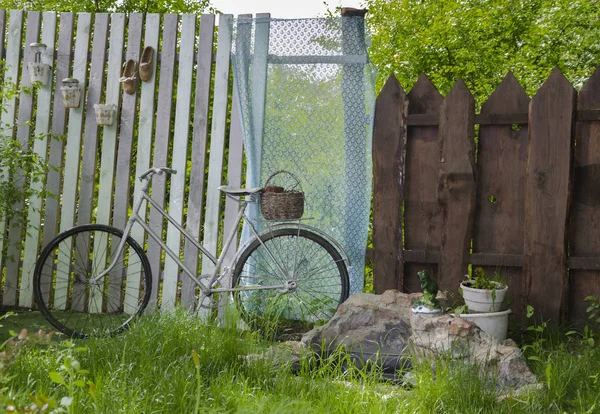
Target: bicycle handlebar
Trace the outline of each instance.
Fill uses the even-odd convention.
[[[141,181],[155,174],[161,175],[162,173],[177,174],[177,170],[169,168],[163,167],[155,167],[149,169],[142,174],[139,178],[140,182]]]

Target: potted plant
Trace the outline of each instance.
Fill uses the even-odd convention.
[[[480,313],[497,312],[501,310],[508,288],[506,284],[500,281],[496,271],[491,279],[480,266],[474,270],[473,275],[466,275],[467,279],[460,283],[461,291],[469,312]]]
[[[460,283],[461,292],[465,302],[468,313],[463,312],[464,308],[456,311],[456,316],[470,321],[477,325],[483,331],[500,340],[506,339],[508,324],[508,317],[511,312],[511,309],[502,310],[503,303],[508,289],[507,284],[499,280],[498,272],[495,272],[491,278],[487,275],[482,268],[476,268],[472,276],[466,275],[467,279]]]

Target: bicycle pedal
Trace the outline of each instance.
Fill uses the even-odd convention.
[[[210,295],[201,295],[198,305],[198,308],[207,309],[213,309],[216,305],[216,301],[213,300],[212,294]]]

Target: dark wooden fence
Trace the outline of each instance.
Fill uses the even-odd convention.
[[[374,131],[374,196],[373,249],[375,290],[379,293],[392,288],[408,292],[421,290],[416,272],[424,268],[432,273],[442,289],[455,293],[470,265],[492,272],[498,270],[508,282],[512,311],[522,320],[528,304],[533,305],[539,317],[554,323],[583,321],[587,305],[583,299],[589,295],[600,295],[600,67],[578,93],[559,70],[555,70],[531,100],[512,74],[508,74],[476,115],[472,96],[462,81],[458,81],[444,99],[423,74],[407,95],[392,75],[377,98]]]

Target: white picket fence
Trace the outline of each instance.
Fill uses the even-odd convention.
[[[29,44],[39,42],[48,45],[44,60],[51,66],[52,80],[29,94],[24,91],[19,96],[3,100],[2,125],[15,125],[0,133],[19,140],[23,146],[31,148],[53,167],[43,185],[56,196],[30,200],[27,232],[15,223],[0,222],[2,261],[2,306],[32,308],[33,304],[33,272],[39,251],[58,233],[77,224],[96,222],[123,228],[139,182],[133,178],[151,166],[171,166],[181,173],[167,177],[159,176],[154,179],[152,193],[160,205],[168,205],[170,214],[185,225],[186,229],[216,252],[220,233],[231,228],[237,205],[227,204],[216,189],[226,172],[229,185],[240,185],[242,181],[242,140],[239,116],[230,100],[230,54],[233,17],[225,14],[219,17],[217,48],[213,56],[216,15],[103,14],[7,11],[0,10],[0,51],[5,61],[4,86],[10,82],[22,87],[32,86],[26,64],[35,60]],[[167,309],[177,303],[191,308],[196,298],[196,289],[186,277],[180,279],[178,266],[169,258],[161,260],[161,248],[149,240],[146,246],[153,274],[152,303]],[[119,80],[124,62],[131,59],[139,62],[142,50],[149,45],[155,49],[154,74],[148,82],[142,82],[134,95],[123,93]],[[65,109],[60,92],[61,80],[69,77],[78,79],[85,90],[79,108]],[[112,126],[97,126],[93,106],[98,103],[116,104],[118,116]],[[184,263],[192,269],[200,267],[198,253],[190,243],[183,244]],[[166,230],[167,245],[178,252],[181,244],[179,234],[170,226]],[[151,227],[160,234],[165,226],[158,214],[150,214]],[[141,243],[144,239],[144,230],[136,228],[133,235]],[[28,186],[26,177],[2,177],[19,181]],[[220,221],[222,207],[225,219]]]

